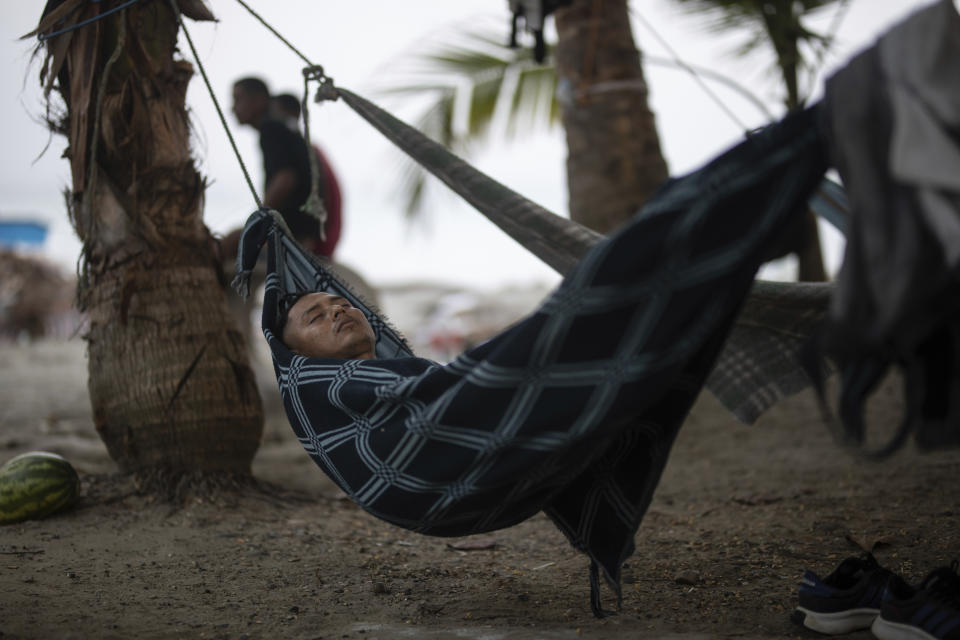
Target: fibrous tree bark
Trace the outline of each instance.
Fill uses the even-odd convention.
[[[41,82],[61,95],[66,108],[59,126],[68,139],[73,188],[66,194],[71,221],[83,244],[77,300],[88,316],[89,389],[96,429],[121,470],[174,483],[191,473],[247,477],[262,434],[263,412],[243,337],[227,313],[225,280],[219,266],[216,243],[201,219],[205,181],[195,168],[189,144],[190,131],[184,98],[193,67],[175,56],[179,23],[172,2],[139,2],[79,28],[46,39]],[[120,6],[120,1],[51,0],[37,30],[41,35],[62,31]],[[180,0],[183,15],[196,19],[214,18],[200,0]]]

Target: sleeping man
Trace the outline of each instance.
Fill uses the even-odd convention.
[[[936,154],[925,156],[902,135],[906,158],[924,157],[909,178],[887,174],[896,163],[875,150],[893,146],[875,144],[877,135],[891,136],[891,94],[900,102],[926,81],[934,96],[947,95],[957,104],[956,76],[942,60],[953,60],[960,22],[951,4],[943,1],[904,26],[901,38],[887,40],[884,64],[917,63],[894,72],[909,81],[888,91],[874,48],[851,67],[854,80],[828,84],[827,100],[762,129],[691,174],[669,180],[621,230],[576,252],[559,285],[532,314],[445,365],[415,357],[400,335],[289,238],[277,213],[260,210],[247,221],[238,262],[238,285],[242,291],[262,246],[269,245],[263,323],[287,417],[299,441],[317,465],[358,505],[377,518],[425,535],[464,536],[509,527],[543,511],[590,561],[591,609],[600,616],[601,577],[619,596],[621,567],[634,550],[634,540],[681,424],[714,367],[740,311],[749,305],[755,275],[770,246],[798,220],[832,160],[842,175],[851,170],[852,196],[869,215],[885,211],[876,229],[907,229],[907,234],[862,237],[871,227],[851,221],[846,255],[857,257],[831,312],[853,310],[842,319],[858,321],[833,334],[844,354],[882,344],[930,347],[929,343],[902,341],[900,309],[918,311],[920,328],[928,327],[926,314],[956,293],[956,279],[927,277],[958,271],[934,260],[959,255],[950,233],[941,238],[931,226],[941,210],[955,215],[957,172],[950,173],[950,190],[934,193],[926,166],[939,167]],[[340,97],[418,158],[483,211],[523,213],[497,218],[505,230],[550,224],[528,216],[521,195],[510,193],[430,141],[353,94],[340,90]],[[907,285],[895,290],[918,294],[893,307],[857,294],[888,291],[878,280],[863,279],[867,255],[884,257],[888,239],[891,256],[925,257]],[[864,370],[880,360],[870,351],[843,373],[856,401]],[[901,268],[911,260],[878,260],[876,277],[904,284]],[[955,141],[956,117],[917,125],[920,132],[935,124],[943,134],[925,140]],[[728,385],[742,385],[748,357],[727,358]],[[956,308],[936,320],[946,322],[945,337],[958,336]],[[877,327],[873,316],[888,320],[894,334],[867,332]],[[900,206],[927,202],[933,208],[901,215]],[[932,400],[957,397],[952,387],[939,386]],[[856,343],[856,336],[888,336],[889,342]],[[928,353],[957,353],[958,339]],[[954,384],[956,374],[921,378]],[[905,56],[901,52],[923,49],[930,56]],[[901,242],[905,237],[932,241],[922,245]],[[565,250],[551,244],[547,256]],[[928,112],[911,106],[906,115]],[[925,46],[938,33],[937,46]]]
[[[543,511],[590,561],[591,607],[597,616],[606,613],[600,606],[601,577],[619,594],[620,568],[634,550],[634,537],[660,478],[676,433],[709,374],[769,244],[799,213],[826,170],[814,112],[802,112],[764,131],[697,173],[667,184],[654,201],[620,231],[596,244],[566,275],[561,285],[530,315],[445,365],[416,357],[381,318],[340,289],[289,240],[269,214],[255,214],[244,233],[253,252],[270,240],[263,321],[287,415],[298,439],[318,466],[356,503],[375,517],[426,535],[463,536],[505,528]]]
[[[366,360],[374,358],[376,341],[374,332],[365,315],[360,309],[351,306],[346,298],[322,292],[313,292],[304,294],[295,294],[284,300],[286,309],[281,329],[283,342],[296,354],[308,357]]]

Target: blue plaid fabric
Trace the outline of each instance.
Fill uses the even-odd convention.
[[[250,268],[263,244],[268,245],[268,274],[262,321],[288,418],[299,440],[316,463],[362,508],[379,518],[420,533],[442,536],[468,535],[508,527],[544,510],[575,547],[590,557],[591,603],[595,615],[605,615],[599,599],[601,574],[619,597],[620,567],[634,549],[634,537],[660,477],[676,433],[704,383],[736,315],[748,293],[766,246],[796,218],[827,169],[813,108],[764,129],[694,173],[668,182],[625,228],[593,247],[535,313],[445,366],[413,356],[401,337],[285,234],[281,220],[268,212],[256,212],[248,223],[241,246],[240,269]],[[335,290],[366,311],[378,336],[377,359],[362,361],[307,358],[293,354],[277,337],[280,297],[288,291]]]

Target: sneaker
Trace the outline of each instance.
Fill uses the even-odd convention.
[[[810,570],[805,571],[798,593],[800,603],[790,618],[795,623],[822,634],[835,635],[870,628],[880,612],[882,596],[887,583],[895,573],[880,566],[872,554],[866,553],[859,557],[847,557],[827,578],[821,579]]]
[[[898,578],[889,583],[880,614],[874,622],[871,631],[879,640],[960,640],[960,578],[957,560],[948,567],[942,567],[933,571],[915,588]]]

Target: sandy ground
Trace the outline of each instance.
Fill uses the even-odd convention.
[[[493,534],[464,539],[425,538],[375,520],[347,501],[298,446],[281,414],[265,348],[257,349],[256,366],[268,411],[266,435],[253,467],[257,478],[285,489],[231,495],[174,508],[137,493],[129,481],[117,475],[90,422],[83,343],[77,340],[0,345],[0,462],[27,450],[42,449],[66,455],[83,476],[83,495],[77,507],[47,519],[0,528],[0,638],[484,638],[813,638],[789,622],[799,577],[807,566],[825,575],[844,557],[870,547],[881,561],[912,580],[960,555],[957,494],[960,479],[960,452],[924,455],[908,450],[881,464],[866,462],[839,448],[819,419],[812,396],[804,393],[778,405],[751,428],[735,422],[708,393],[699,399],[681,434],[625,571],[623,608],[619,616],[596,621],[589,610],[587,564],[544,516]],[[499,306],[479,295],[447,292],[455,298],[434,306],[437,292],[414,287],[384,292],[381,303],[399,327],[417,338],[419,349],[449,349],[466,331],[425,330],[470,304],[486,309],[483,322],[502,322],[543,293],[529,290],[492,297],[517,303]],[[892,424],[899,409],[896,393],[883,393],[873,414],[881,423]]]

